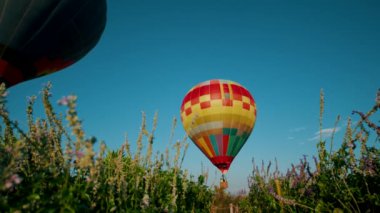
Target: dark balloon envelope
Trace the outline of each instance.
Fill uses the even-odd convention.
[[[35,78],[58,71],[76,62],[88,53],[98,42],[104,30],[106,23],[106,0],[0,0],[0,82],[4,82],[9,87],[24,81]]]

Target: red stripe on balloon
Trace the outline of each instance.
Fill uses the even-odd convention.
[[[224,93],[230,93],[228,84],[223,84]]]
[[[221,95],[220,87],[219,84],[211,84],[210,87],[210,93],[211,97],[209,97],[213,100],[217,99],[221,99],[222,96]]]
[[[200,96],[210,94],[210,92],[209,85],[204,85],[206,86],[201,86],[200,89]]]
[[[204,139],[207,146],[211,152],[212,154],[212,156],[216,156],[214,149],[208,136],[204,136],[203,139]]]
[[[233,99],[236,100],[242,101],[240,100],[242,100],[241,89],[240,89],[241,87],[237,85],[233,84],[231,86],[233,95]]]
[[[215,135],[215,136],[217,143],[218,147],[219,155],[222,155],[223,151],[223,135],[219,134],[217,135]]]
[[[198,104],[199,102],[199,95],[200,91],[198,86],[197,88],[193,88],[195,89],[191,92],[191,105]]]
[[[222,151],[223,155],[224,156],[225,156],[227,152],[228,148],[229,139],[229,135],[223,135],[223,153]]]

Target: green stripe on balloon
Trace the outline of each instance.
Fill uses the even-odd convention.
[[[236,156],[239,152],[241,148],[242,148],[246,141],[249,136],[249,134],[247,133],[243,133],[243,134],[240,139],[242,140],[239,140],[239,143],[237,143],[232,153],[232,156]]]
[[[219,153],[217,141],[215,135],[210,135],[209,137],[213,147],[214,151],[217,157],[219,154]]]
[[[240,140],[235,147],[235,148],[232,153],[232,156],[236,156],[244,144],[244,140]]]
[[[234,153],[234,151],[242,139],[242,137],[240,136],[235,136],[235,140],[232,145],[230,152],[229,156],[230,155],[231,156],[235,156]]]
[[[238,138],[238,137],[234,135],[230,135],[229,138],[228,148],[227,152],[227,156],[231,156],[232,154],[233,146],[235,143],[235,142]]]
[[[238,130],[235,128],[231,128],[230,131],[230,137],[232,135],[236,136]]]

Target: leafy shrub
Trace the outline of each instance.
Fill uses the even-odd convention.
[[[332,150],[333,140],[332,136],[329,150],[326,149],[326,140],[321,139],[317,145],[318,151],[311,164],[304,155],[297,165],[292,165],[284,175],[276,168],[272,171],[270,162],[266,166],[263,161],[260,169],[254,161],[254,168],[249,180],[249,194],[241,193],[234,196],[217,187],[211,189],[205,185],[207,173],[200,175],[196,180],[181,168],[188,144],[185,139],[171,145],[176,154],[170,156],[169,147],[164,154],[153,154],[154,134],[157,123],[157,114],[154,118],[152,131],[146,129],[146,117],[142,115],[141,129],[138,135],[136,151],[132,152],[128,140],[117,150],[107,150],[105,143],[100,143],[99,153],[94,152],[95,138],[86,138],[76,110],[76,96],[66,96],[58,102],[68,108],[65,116],[68,127],[64,127],[63,115],[58,115],[54,112],[50,99],[51,86],[47,85],[42,92],[42,101],[45,109],[46,119],[34,118],[33,107],[36,97],[29,98],[26,112],[27,118],[28,130],[24,131],[10,118],[6,108],[6,93],[4,85],[0,87],[0,116],[3,121],[0,125],[0,211],[5,212],[207,212],[222,209],[229,211],[225,204],[238,204],[240,212],[375,212],[380,210],[380,151],[378,147],[380,128],[369,119],[380,109],[380,90],[374,107],[366,113],[356,111],[352,112],[361,118],[355,126],[348,120],[345,136],[338,150]],[[321,91],[320,118],[320,127],[322,136],[322,120],[324,108],[324,97]],[[369,139],[370,134],[374,134],[375,138],[374,144]],[[173,119],[173,132],[176,124]],[[146,149],[142,147],[147,140]],[[336,127],[340,118],[338,117]]]
[[[305,155],[300,161],[298,165],[292,165],[285,175],[279,172],[277,168],[273,171],[271,169],[271,161],[266,167],[263,162],[260,169],[254,162],[254,167],[253,172],[250,178],[250,186],[249,196],[242,201],[241,210],[248,212],[304,212],[308,211],[325,212],[376,212],[380,210],[380,150],[377,146],[379,141],[380,131],[380,127],[374,124],[370,119],[380,108],[380,89],[377,95],[376,102],[372,109],[366,113],[355,111],[352,113],[359,116],[360,120],[354,128],[350,118],[348,121],[344,138],[339,149],[335,151],[332,150],[333,136],[331,138],[330,150],[326,150],[326,141],[321,138],[317,145],[318,149],[318,156],[314,158],[314,170]],[[324,109],[324,96],[321,90],[320,107],[320,127],[322,135],[322,117]],[[369,135],[373,133],[376,137],[374,143],[369,143]],[[338,116],[336,126],[340,119]]]
[[[68,96],[61,99],[58,103],[67,106],[68,110],[65,116],[69,127],[64,128],[62,116],[56,114],[49,99],[51,86],[49,84],[42,90],[42,99],[47,119],[34,118],[33,107],[36,97],[30,98],[27,105],[28,132],[24,131],[18,127],[17,123],[11,120],[5,106],[6,102],[6,93],[4,85],[0,86],[0,115],[4,121],[1,126],[0,145],[0,209],[4,212],[184,212],[196,210],[208,212],[211,206],[213,192],[205,186],[203,174],[195,181],[189,177],[188,172],[181,169],[181,164],[187,148],[186,140],[176,142],[173,146],[175,154],[171,161],[168,148],[165,154],[153,154],[154,133],[157,121],[157,114],[154,119],[153,128],[150,132],[146,129],[146,123],[144,113],[140,132],[137,141],[137,149],[133,155],[127,140],[120,149],[108,152],[105,144],[101,142],[99,154],[94,151],[95,138],[86,138],[76,110],[76,96]],[[143,142],[146,138],[148,147],[143,150]]]

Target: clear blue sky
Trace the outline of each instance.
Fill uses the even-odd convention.
[[[281,168],[285,169],[305,154],[311,158],[316,152],[315,134],[318,130],[319,108],[319,90],[324,88],[326,101],[324,128],[331,128],[337,115],[341,114],[344,121],[353,109],[365,111],[371,107],[380,84],[380,1],[352,1],[348,0],[332,1],[308,1],[202,0],[176,1],[114,0],[108,2],[108,20],[106,29],[98,45],[81,61],[62,71],[48,76],[19,84],[10,89],[8,106],[12,117],[25,127],[25,115],[26,97],[38,93],[48,80],[53,84],[53,102],[65,95],[74,94],[78,96],[78,109],[88,136],[94,136],[105,141],[109,148],[115,149],[121,146],[127,132],[131,141],[136,141],[141,119],[141,111],[145,111],[150,123],[155,111],[159,112],[158,127],[154,147],[163,151],[168,144],[172,118],[179,117],[179,110],[183,97],[192,86],[207,79],[219,78],[233,80],[245,86],[255,98],[258,110],[256,126],[251,136],[233,163],[228,174],[232,193],[247,186],[247,178],[252,170],[252,159],[268,161],[277,157]],[[195,175],[201,172],[201,161],[210,173],[209,184],[218,183],[220,175],[206,157],[189,140],[190,146],[183,167]],[[174,139],[182,139],[185,133],[179,121]],[[344,123],[340,122],[339,127],[344,129]],[[58,111],[66,110],[57,106]],[[342,129],[337,135],[344,134]],[[43,114],[41,110],[35,113]]]

